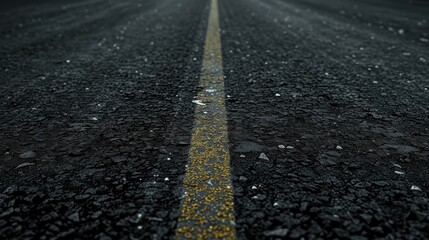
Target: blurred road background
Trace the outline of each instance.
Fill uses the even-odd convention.
[[[230,168],[234,200],[235,226],[238,239],[429,239],[429,2],[400,0],[218,0],[230,157]],[[183,187],[195,114],[195,97],[201,89],[199,85],[210,6],[210,0],[58,0],[18,0],[0,2],[0,238],[66,239],[75,238],[126,239],[174,239],[184,194]]]

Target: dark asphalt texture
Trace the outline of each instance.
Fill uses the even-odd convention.
[[[429,239],[429,5],[428,1],[386,0],[219,0],[223,60],[237,231],[238,239]],[[131,239],[173,239],[180,212],[183,181],[194,116],[193,97],[197,95],[209,6],[209,0],[59,0],[21,0],[0,2],[0,239]]]

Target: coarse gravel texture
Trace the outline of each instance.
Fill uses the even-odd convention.
[[[237,229],[239,238],[338,239],[429,239],[428,163],[429,157],[429,98],[428,63],[429,45],[428,4],[412,5],[405,1],[379,1],[253,0],[220,1],[220,7],[228,117],[229,121]],[[412,185],[422,189],[411,190]]]
[[[0,15],[0,70],[1,74],[0,103],[0,172],[0,239],[22,238],[43,239],[98,238],[102,239],[139,238],[157,239],[174,235],[177,218],[180,213],[181,185],[187,161],[186,157],[193,117],[193,96],[197,93],[208,7],[206,1],[188,0],[167,0],[155,1],[78,0],[74,1],[43,1],[2,8]]]
[[[238,239],[429,239],[429,109],[429,5],[426,1],[386,0],[286,0],[219,0],[219,5],[233,184]],[[82,238],[117,239],[173,239],[180,212],[180,201],[184,197],[182,186],[194,115],[193,97],[197,95],[209,6],[209,0],[122,0],[14,0],[0,4],[0,239],[59,239]]]

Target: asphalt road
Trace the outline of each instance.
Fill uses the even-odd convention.
[[[429,239],[429,3],[425,1],[387,0],[218,0],[223,70],[236,236],[240,239]],[[20,0],[0,2],[0,239],[93,239],[171,239],[175,237],[185,195],[183,184],[189,162],[188,153],[192,148],[196,106],[195,99],[201,89],[200,79],[210,7],[210,0],[58,0]]]

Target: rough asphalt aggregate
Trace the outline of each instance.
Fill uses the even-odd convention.
[[[425,1],[411,3],[405,0],[331,0],[219,0],[221,35],[237,235],[238,239],[429,239],[429,3]],[[82,238],[117,239],[174,239],[183,193],[182,187],[194,118],[194,98],[200,89],[199,80],[210,1],[206,0],[103,0],[19,0],[0,4],[0,239],[59,239]]]

